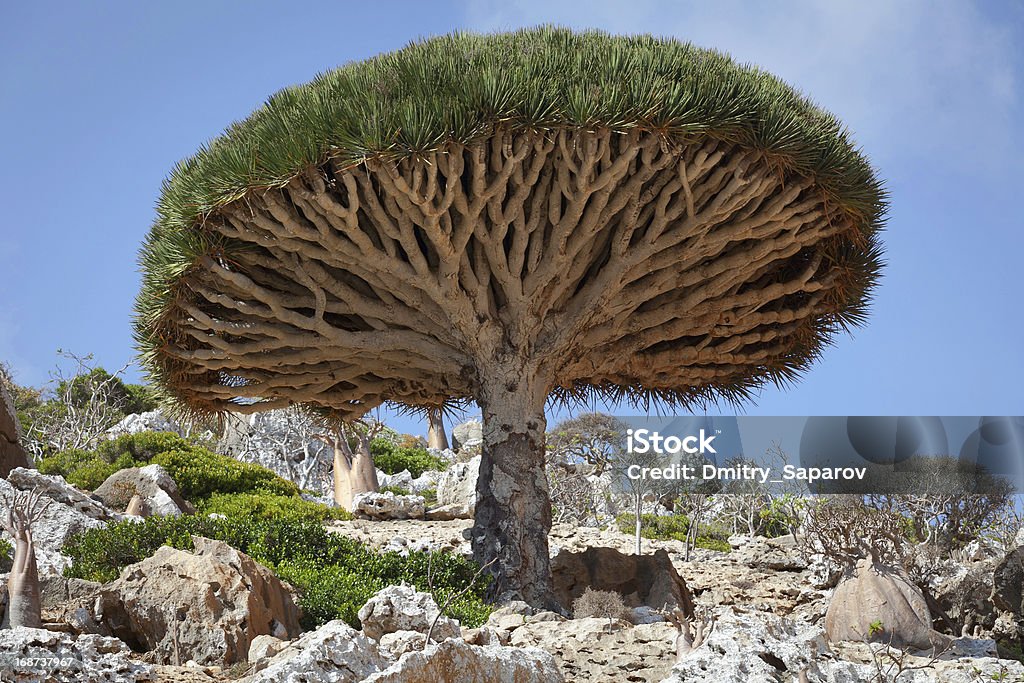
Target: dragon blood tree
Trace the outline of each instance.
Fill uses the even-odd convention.
[[[550,604],[548,545],[550,510],[544,467],[545,400],[600,395],[689,406],[718,398],[741,400],[766,382],[785,383],[803,372],[836,333],[862,321],[879,268],[885,197],[879,181],[838,122],[773,76],[710,51],[671,40],[541,28],[507,34],[446,36],[324,73],[308,84],[287,88],[176,168],[164,186],[156,221],[141,253],[144,285],[137,303],[136,336],[148,373],[186,411],[205,414],[307,404],[349,421],[385,402],[427,410],[474,399],[482,409],[484,443],[472,544],[478,561],[492,562],[495,596]]]

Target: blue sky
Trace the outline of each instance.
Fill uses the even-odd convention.
[[[767,389],[744,411],[752,415],[861,414],[1024,414],[1023,212],[1024,166],[1024,3],[943,2],[620,2],[547,2],[412,3],[130,2],[9,3],[0,26],[0,264],[0,360],[11,364],[21,384],[42,384],[57,360],[57,347],[95,355],[110,370],[133,358],[129,319],[139,280],[135,256],[150,224],[161,181],[173,165],[234,120],[245,117],[275,91],[337,65],[400,47],[412,39],[459,29],[489,31],[546,23],[668,35],[718,49],[771,70],[841,117],[870,156],[893,197],[886,236],[887,267],[867,326],[837,343],[800,383],[785,390]],[[421,431],[408,417],[395,422],[406,431]]]

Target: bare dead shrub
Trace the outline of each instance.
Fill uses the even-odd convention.
[[[588,587],[581,596],[573,602],[573,616],[578,619],[590,617],[627,620],[631,614],[631,610],[625,606],[621,594],[614,591],[605,591],[593,590]]]

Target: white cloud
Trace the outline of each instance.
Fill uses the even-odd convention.
[[[811,0],[783,3],[738,2],[692,3],[639,1],[576,3],[523,0],[473,3],[468,11],[469,27],[478,30],[498,30],[543,23],[600,28],[618,33],[646,32],[667,35],[728,52],[739,61],[756,63],[785,79],[843,120],[874,159],[881,163],[896,155],[918,157],[944,155],[961,172],[1015,163],[1017,156],[1007,141],[1021,139],[1016,131],[1018,79],[1013,28],[983,15],[973,3],[937,3],[920,0],[897,2],[822,2]]]

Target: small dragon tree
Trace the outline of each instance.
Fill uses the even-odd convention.
[[[886,204],[880,182],[837,121],[770,74],[693,45],[645,36],[622,37],[547,27],[493,35],[457,34],[429,40],[323,74],[309,84],[288,88],[177,167],[163,189],[156,222],[142,249],[143,287],[137,301],[136,337],[151,379],[189,412],[256,411],[298,403],[325,408],[348,421],[385,402],[426,410],[475,400],[482,410],[484,443],[472,544],[477,561],[490,564],[496,596],[551,605],[547,534],[551,516],[544,466],[545,401],[599,396],[689,406],[720,398],[739,401],[766,382],[785,383],[805,370],[837,332],[862,321],[881,260],[877,240]]]
[[[8,607],[3,626],[41,628],[40,586],[31,527],[39,520],[51,501],[36,491],[25,493],[17,492],[8,497],[7,493],[1,496],[6,510],[5,516],[0,519],[4,530],[13,538],[15,545],[13,565],[8,578]]]

